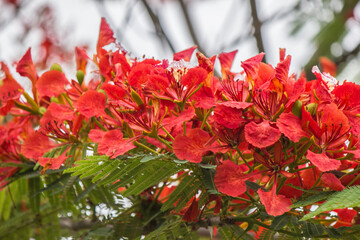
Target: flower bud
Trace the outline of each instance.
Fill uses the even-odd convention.
[[[62,72],[62,68],[61,67],[58,63],[54,63],[50,68],[50,70],[55,70],[61,72]]]
[[[82,70],[78,70],[76,74],[76,77],[79,84],[82,85],[84,78],[84,72]]]
[[[131,96],[134,101],[135,101],[138,106],[140,106],[144,104],[143,100],[142,99],[139,94],[132,89],[131,92]]]
[[[294,102],[292,109],[292,113],[296,116],[300,117],[301,116],[302,102],[299,100],[298,100]]]

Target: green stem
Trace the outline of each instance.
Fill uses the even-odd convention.
[[[163,131],[173,140],[175,140],[173,136],[161,125],[162,126],[160,126]]]
[[[239,155],[242,159],[249,169],[249,173],[253,172],[253,170],[252,165],[251,167],[247,161],[246,161],[244,156],[243,156],[241,152],[238,148],[237,146],[236,149],[236,150]]]
[[[172,151],[172,146],[165,140],[158,136],[155,137],[155,138],[164,144]]]
[[[96,125],[100,127],[102,130],[107,131],[107,129],[102,125],[101,124],[97,119],[96,117],[93,117],[93,119]]]
[[[140,147],[147,150],[148,151],[153,153],[157,155],[158,155],[160,154],[156,151],[152,149],[147,146],[136,141],[132,143],[134,144],[134,145],[138,147]]]
[[[209,117],[211,113],[213,108],[212,108],[210,109],[206,112],[206,113],[202,122],[202,124],[200,128],[201,129],[203,129],[204,128],[208,118]]]
[[[16,107],[28,112],[34,115],[42,115],[41,113],[33,109],[26,105],[16,101],[14,102]]]

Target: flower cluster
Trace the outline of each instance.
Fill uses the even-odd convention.
[[[358,175],[360,120],[360,86],[349,82],[340,83],[329,74],[321,72],[317,67],[312,68],[315,80],[310,81],[302,75],[298,77],[289,73],[291,57],[281,48],[279,62],[275,67],[262,61],[264,52],[240,63],[244,72],[234,73],[231,69],[236,52],[224,53],[209,58],[196,51],[197,64],[190,62],[196,47],[174,54],[173,61],[149,59],[132,59],[116,42],[112,31],[104,19],[102,19],[96,53],[91,59],[82,48],[76,48],[77,81],[69,79],[57,64],[39,76],[29,50],[17,64],[16,70],[20,75],[28,78],[32,84],[32,93],[26,93],[20,84],[13,77],[5,63],[1,63],[2,76],[0,87],[0,111],[3,123],[0,127],[0,186],[5,186],[9,178],[21,168],[16,163],[36,163],[42,166],[42,174],[48,169],[72,166],[70,149],[72,144],[97,143],[97,154],[114,159],[140,147],[149,154],[172,153],[180,160],[186,160],[192,164],[214,166],[216,170],[213,181],[218,191],[208,202],[215,201],[214,214],[219,213],[222,198],[229,195],[236,207],[229,207],[229,212],[247,208],[251,209],[263,204],[268,215],[278,216],[288,212],[302,214],[310,209],[292,209],[292,205],[305,193],[327,190],[340,191],[351,185],[359,184]],[[180,213],[189,222],[200,220],[202,212],[207,205],[201,207],[195,195]],[[350,226],[359,211],[352,209],[337,210],[339,217],[348,219],[336,222],[336,226]],[[216,59],[221,63],[221,74],[216,74],[214,67]],[[89,61],[96,65],[96,71],[86,72]],[[61,149],[53,157],[45,154],[55,148]],[[108,50],[104,47],[110,45],[115,46],[116,50]],[[257,184],[257,189],[250,189],[249,184]],[[177,175],[191,174],[190,170]]]

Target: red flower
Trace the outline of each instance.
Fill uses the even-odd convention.
[[[358,214],[356,210],[352,209],[344,208],[346,209],[338,209],[332,210],[338,214],[339,219],[334,226],[336,228],[343,226],[347,226],[348,227],[352,226],[352,223],[354,219]]]
[[[196,163],[201,163],[203,154],[210,150],[211,150],[210,145],[210,141],[211,139],[208,133],[203,130],[197,128],[192,130],[188,131],[186,136],[182,135],[176,136],[173,145],[173,150],[175,154],[178,158],[182,160],[187,160]]]
[[[182,220],[188,222],[196,222],[198,219],[198,215],[199,217],[200,212],[198,204],[198,200],[195,198],[194,198],[191,204],[187,209],[184,215],[183,216]]]
[[[65,74],[56,70],[52,70],[44,73],[39,78],[36,83],[36,89],[38,90],[40,97],[44,97],[45,96],[50,97],[54,96],[57,97],[57,96],[65,91],[65,86],[69,84],[69,82],[65,76]]]
[[[324,186],[328,187],[336,191],[340,191],[344,189],[345,189],[345,185],[344,187],[341,182],[334,174],[330,173],[323,173],[321,177],[322,182]]]
[[[252,103],[245,102],[241,102],[227,101],[228,102],[217,103],[214,112],[214,120],[219,124],[228,128],[234,129],[247,122],[244,112],[246,108],[252,106]]]
[[[131,143],[136,139],[124,139],[123,137],[123,133],[118,129],[111,130],[106,132],[99,130],[95,129],[91,129],[89,136],[90,139],[95,142],[98,143],[98,153],[100,154],[104,154],[111,157],[112,159],[127,152],[136,147]]]
[[[173,60],[176,61],[185,60],[183,61],[189,62],[193,53],[197,47],[196,45],[192,47],[187,49],[180,52],[175,53],[173,56]]]
[[[215,176],[214,181],[216,188],[221,192],[226,194],[230,196],[236,197],[246,192],[246,186],[245,181],[251,179],[252,175],[244,173],[248,171],[248,169],[245,165],[236,165],[233,161],[227,160],[217,167]]]
[[[223,53],[219,54],[218,58],[220,62],[221,67],[222,77],[225,78],[228,73],[229,75],[233,61],[238,51],[239,50],[237,50],[227,53]]]
[[[280,116],[276,123],[276,124],[280,131],[282,133],[291,140],[295,142],[297,142],[303,137],[308,137],[308,134],[302,129],[301,125],[301,121],[298,117],[291,113],[284,113],[280,115]]]
[[[22,93],[23,89],[12,76],[8,68],[5,64],[5,63],[1,62],[1,69],[4,73],[5,74],[5,78],[4,79],[0,79],[0,115],[6,115],[10,109],[12,105],[14,100],[18,100],[20,97]]]
[[[65,162],[68,157],[72,157],[70,156],[65,156],[66,152],[65,150],[61,155],[55,158],[51,158],[41,157],[39,159],[39,164],[44,167],[41,173],[46,173],[44,172],[48,169],[59,169],[61,165]]]
[[[27,136],[25,140],[25,141],[21,147],[21,153],[26,157],[29,159],[33,159],[37,161],[41,156],[42,158],[44,154],[55,146],[55,144],[51,142],[50,141],[48,137],[37,131],[35,131]]]
[[[76,68],[78,70],[79,70],[83,71],[84,75],[86,72],[86,66],[89,59],[89,57],[87,55],[85,50],[81,48],[77,47],[75,49]]]
[[[70,108],[69,107],[52,102],[49,106],[47,110],[44,114],[40,121],[40,131],[46,134],[51,133],[55,134],[56,136],[61,138],[65,138],[65,139],[69,137],[69,132],[65,125],[64,126],[64,121],[68,121],[68,123],[73,120],[75,119],[75,115],[74,111]],[[73,126],[72,123],[71,126]]]
[[[276,184],[274,184],[274,185],[270,191],[266,192],[264,190],[260,189],[258,191],[259,196],[262,204],[265,205],[265,209],[268,214],[274,216],[279,216],[291,210],[291,207],[292,203],[290,199],[282,195],[276,195]]]
[[[31,49],[30,47],[21,59],[17,64],[16,70],[20,75],[24,77],[28,77],[31,81],[34,87],[38,77],[37,73],[36,68],[32,60],[31,53]]]
[[[99,92],[94,90],[89,90],[80,96],[74,106],[81,114],[88,118],[95,116],[97,117],[105,115],[104,111],[106,102],[106,98],[105,94]]]
[[[113,36],[114,34],[112,30],[109,26],[104,17],[101,20],[100,28],[97,45],[96,49],[98,54],[105,52],[107,52],[103,49],[102,49],[103,47],[111,43],[115,42],[115,38]]]
[[[252,122],[248,123],[245,127],[245,137],[247,141],[251,144],[256,147],[261,148],[267,147],[273,144],[279,140],[281,136],[281,132],[275,127],[271,126],[270,122],[268,121],[264,121],[258,124],[254,122]]]
[[[339,168],[341,164],[342,163],[338,160],[330,158],[326,155],[326,152],[322,152],[321,154],[317,154],[310,151],[308,151],[306,157],[306,158],[310,160],[311,163],[317,167],[320,171],[324,172],[332,170],[335,170]]]

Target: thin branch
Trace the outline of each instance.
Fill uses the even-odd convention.
[[[145,7],[151,19],[155,29],[157,35],[161,40],[166,42],[170,48],[173,53],[175,53],[175,49],[172,44],[166,33],[165,33],[158,16],[155,14],[149,5],[146,0],[141,0]]]
[[[104,16],[112,27],[115,28],[115,34],[117,39],[121,39],[123,34],[122,33],[119,28],[118,29],[112,20],[112,19],[104,4],[104,0],[96,0],[94,1],[98,4],[98,8],[97,8],[102,16]]]
[[[262,23],[258,17],[257,9],[256,4],[256,0],[249,0],[250,2],[251,12],[252,20],[252,24],[254,28],[254,33],[253,35],[256,41],[257,47],[260,53],[261,52],[265,52],[265,51],[262,34],[261,31]],[[266,63],[266,59],[264,55],[264,60]]]
[[[206,56],[206,54],[200,45],[200,43],[195,32],[190,16],[188,10],[187,6],[184,2],[183,0],[178,0],[179,3],[183,14],[185,19],[186,24],[189,31],[191,37],[195,45],[197,45],[199,51],[205,54]]]
[[[74,221],[70,218],[65,218],[65,217],[59,219],[59,224],[61,228],[64,228],[69,229],[75,231],[83,230],[86,229],[90,229],[96,225],[96,222],[89,220]]]

